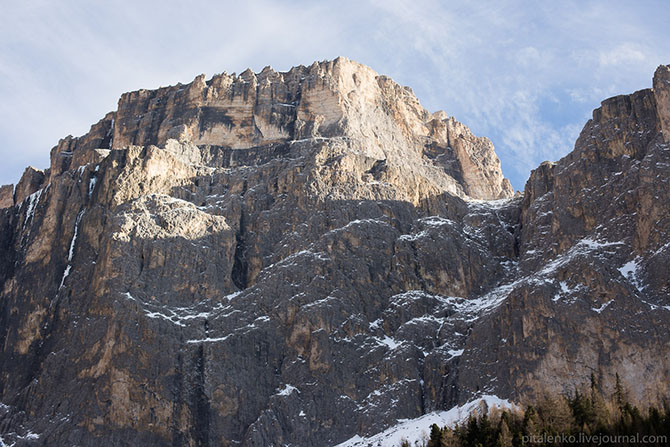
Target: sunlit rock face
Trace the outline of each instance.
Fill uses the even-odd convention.
[[[634,399],[647,403],[668,392],[670,305],[670,221],[668,120],[670,116],[668,67],[658,68],[652,89],[606,100],[586,125],[572,153],[556,163],[545,163],[532,173],[523,194],[514,196],[491,143],[441,111],[431,115],[409,90],[355,62],[342,58],[278,73],[268,67],[261,72],[196,78],[191,84],[123,94],[117,107],[80,138],[66,137],[51,152],[51,166],[43,172],[29,167],[17,187],[0,189],[0,437],[18,445],[287,445],[324,446],[380,432],[398,421],[468,402],[480,395],[495,395],[514,401],[532,400],[542,390],[571,391],[595,372],[608,388],[618,372]]]

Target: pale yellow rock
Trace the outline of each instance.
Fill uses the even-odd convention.
[[[670,66],[666,65],[660,65],[656,71],[653,80],[653,89],[656,102],[661,129],[666,142],[670,143]]]

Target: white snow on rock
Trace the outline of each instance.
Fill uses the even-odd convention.
[[[518,199],[515,195],[514,197],[493,200],[477,199],[465,197],[467,204],[474,208],[487,209],[491,209],[495,210],[503,208],[509,205]]]
[[[63,274],[59,288],[59,290],[64,287],[64,283],[66,279],[69,275],[71,268],[71,262],[73,257],[74,251],[75,246],[78,233],[78,228],[81,220],[86,210],[81,210],[76,217],[73,235],[70,246],[68,254],[68,264]]]
[[[36,208],[39,202],[43,189],[41,189],[28,196],[28,205],[24,222],[24,226],[33,216]]]
[[[416,241],[420,239],[429,237],[429,232],[425,230],[422,231],[418,233],[408,234],[401,235],[398,239],[398,240],[411,242],[412,241]]]
[[[593,311],[599,314],[609,306],[614,300],[610,300],[600,306],[599,308],[592,308]]]
[[[400,346],[401,343],[399,343],[395,340],[392,338],[388,336],[384,336],[384,338],[377,338],[377,341],[381,344],[386,346],[390,349],[393,350]]]
[[[640,292],[642,292],[643,287],[641,282],[639,278],[639,274],[640,264],[641,259],[638,257],[633,260],[629,261],[617,270]]]
[[[68,261],[71,261],[73,257],[76,240],[78,233],[78,227],[85,211],[86,210],[81,210],[78,214],[75,221],[74,231],[69,250],[68,257]]]
[[[455,350],[451,349],[453,350],[449,350],[448,353],[451,357],[457,357],[462,355],[464,351],[464,349]]]
[[[293,393],[294,392],[300,393],[300,391],[295,387],[289,384],[286,384],[283,389],[278,389],[276,395],[281,396],[287,396]]]
[[[113,138],[114,126],[115,122],[114,118],[112,118],[110,128],[107,134],[110,138],[109,145],[109,146],[110,151],[113,147]]]
[[[88,189],[88,198],[90,199],[95,188],[97,181],[97,177],[93,176],[90,179]]]
[[[567,264],[576,258],[590,255],[594,251],[598,251],[607,248],[611,249],[615,247],[625,246],[625,243],[621,241],[613,242],[601,242],[591,238],[584,238],[571,247],[570,249],[555,258],[544,266],[545,267],[536,274],[539,276],[547,276],[552,275],[561,267]]]
[[[432,424],[436,424],[441,427],[448,426],[452,427],[458,423],[463,423],[473,412],[478,414],[490,411],[493,407],[513,409],[517,405],[493,395],[485,395],[461,406],[457,406],[447,411],[432,412],[415,419],[405,419],[397,421],[397,424],[378,434],[368,437],[362,437],[357,435],[335,447],[399,447],[403,440],[408,441],[411,446],[422,446],[429,436]]]
[[[241,290],[222,297],[219,301],[205,300],[186,307],[182,307],[162,305],[136,298],[128,292],[121,294],[128,300],[133,301],[139,304],[141,310],[147,318],[163,320],[180,327],[187,327],[197,325],[201,325],[202,321],[211,318],[226,317],[237,311],[227,314],[223,313],[232,307],[227,303],[243,292]],[[203,339],[189,340],[186,343],[216,342],[226,340],[231,334],[221,337],[208,337]],[[257,317],[254,323],[269,321],[269,317],[265,316]],[[253,323],[236,329],[242,329],[255,326]]]

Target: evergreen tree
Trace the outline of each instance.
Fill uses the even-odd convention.
[[[576,428],[581,431],[588,434],[590,433],[590,428],[595,420],[593,412],[591,400],[585,394],[575,391],[574,397],[570,400],[570,405],[576,425]]]
[[[430,438],[428,443],[428,447],[441,447],[442,430],[441,430],[437,424],[433,424],[431,427],[431,431]]]
[[[615,400],[620,412],[623,412],[624,406],[627,400],[627,397],[618,372],[615,375],[616,380],[615,385]]]
[[[498,429],[498,433],[496,443],[496,447],[513,447],[513,436],[506,422],[505,418],[501,418]]]
[[[447,427],[442,430],[442,435],[440,447],[460,447],[461,444],[455,432]]]
[[[581,432],[587,434],[597,433],[611,435],[648,435],[661,436],[654,445],[667,445],[667,441],[670,437],[670,401],[664,399],[662,409],[651,405],[644,413],[625,399],[625,391],[618,376],[614,394],[606,399],[594,376],[591,376],[591,387],[581,391],[576,391],[573,397],[566,397],[547,393],[537,401],[537,407],[528,406],[524,412],[520,410],[483,412],[479,415],[471,414],[464,425],[456,425],[453,429],[432,425],[427,447],[520,447],[524,445],[523,436],[574,434]],[[407,447],[411,445],[407,440],[403,440],[400,447]]]
[[[602,432],[610,424],[611,420],[604,397],[597,381],[593,373],[591,373],[591,406],[592,418],[590,430],[592,433],[597,432]]]
[[[494,445],[496,438],[496,433],[491,424],[486,411],[480,418],[478,426],[478,430],[477,443],[485,446]]]
[[[522,431],[525,436],[537,436],[540,432],[540,427],[539,418],[536,411],[533,406],[528,406],[525,413],[523,421]]]
[[[465,447],[475,447],[479,436],[479,429],[478,418],[474,415],[471,414],[468,420],[468,422],[464,430],[464,437],[460,439]]]
[[[539,400],[537,406],[538,413],[542,422],[542,429],[545,433],[554,435],[559,434],[565,434],[570,433],[575,423],[568,400],[563,396],[552,394],[546,391]]]

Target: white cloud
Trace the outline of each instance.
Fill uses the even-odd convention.
[[[643,50],[640,49],[638,45],[629,42],[618,45],[613,49],[601,52],[599,58],[600,64],[606,66],[617,66],[630,63],[638,63],[646,61],[647,57]]]

